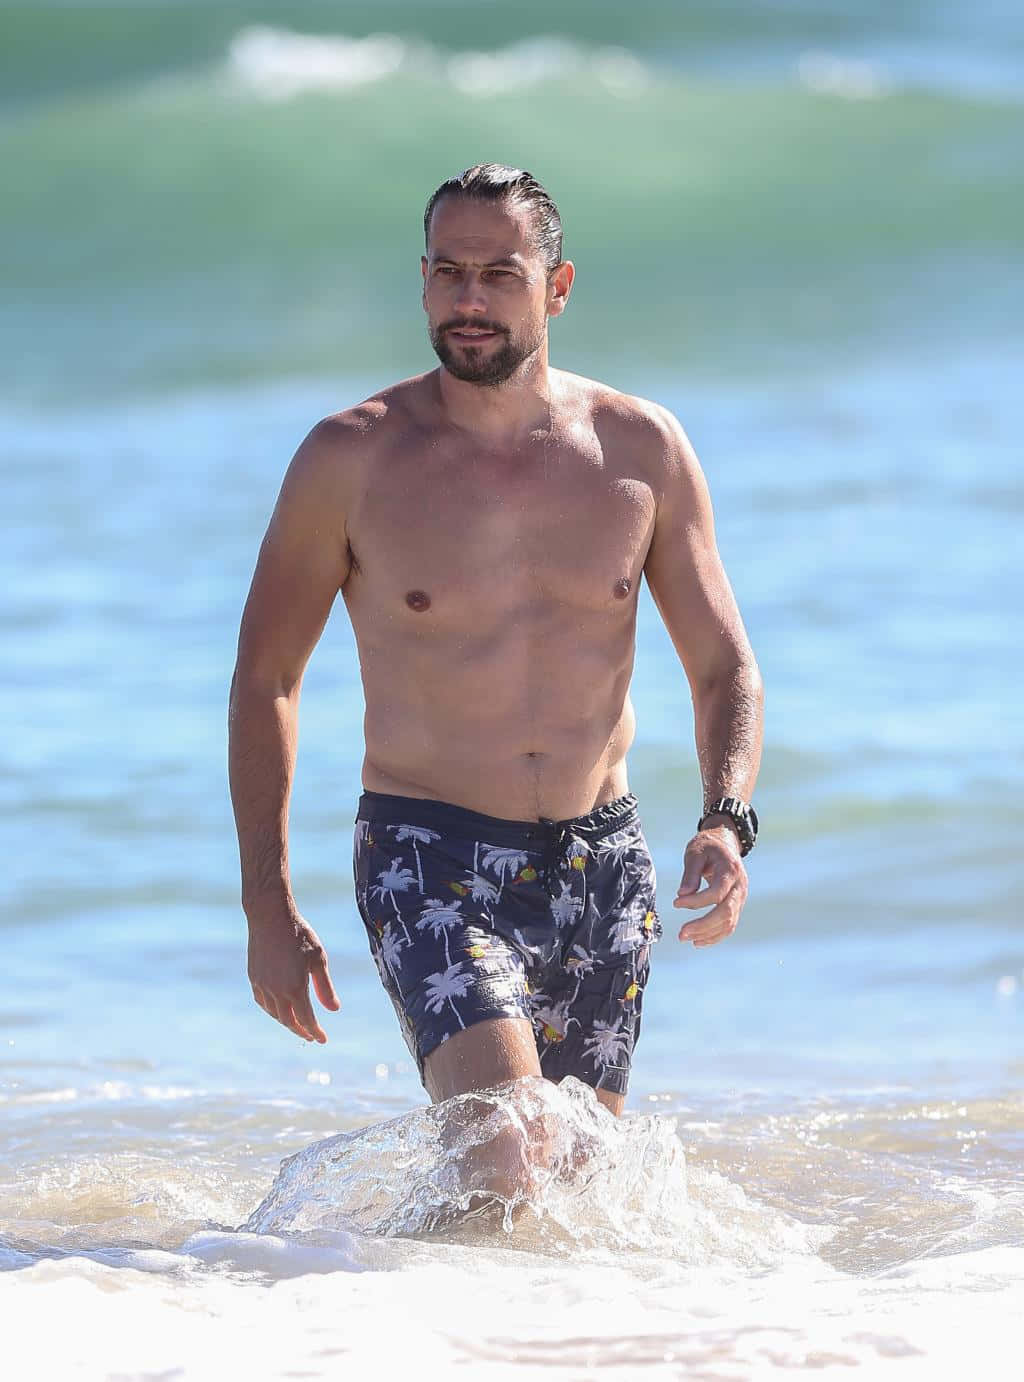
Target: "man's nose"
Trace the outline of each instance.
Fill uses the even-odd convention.
[[[484,313],[487,305],[483,282],[479,275],[467,273],[462,276],[454,304],[460,311]]]

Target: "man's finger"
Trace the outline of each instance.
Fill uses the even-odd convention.
[[[680,931],[680,940],[689,941],[707,941],[709,936],[717,936],[720,931],[734,929],[739,919],[739,909],[726,902],[720,902],[714,910],[695,922],[688,922]]]
[[[703,872],[706,865],[706,859],[702,850],[698,849],[686,852],[684,870],[678,891],[681,894],[694,892],[700,887],[703,877]]]
[[[280,1016],[277,1002],[273,996],[268,992],[264,991],[262,1001],[262,1005],[267,1013],[276,1021],[282,1021]]]
[[[729,917],[711,929],[693,934],[684,935],[680,933],[680,940],[687,943],[692,942],[695,948],[715,943],[733,934],[737,928],[739,918]]]
[[[316,993],[321,1003],[329,1009],[336,1011],[340,1009],[341,1004],[330,977],[326,955],[321,959],[314,959],[311,963],[310,970]]]
[[[305,1035],[295,1027],[290,1004],[285,1000],[276,998],[267,991],[254,989],[254,997],[258,992],[261,996],[256,999],[268,1014],[282,1025],[300,1035]]]
[[[685,894],[681,888],[673,902],[673,906],[697,909],[720,902],[727,896],[733,885],[733,881],[728,876],[720,877],[711,876],[708,887],[698,892]]]
[[[697,941],[706,942],[713,937],[718,939],[721,934],[728,934],[735,929],[746,895],[739,881],[729,891],[724,899],[703,917],[686,924],[680,929],[679,936],[680,941]]]
[[[305,1024],[298,1016],[291,1001],[283,1000],[280,1004],[281,1022],[296,1035],[307,1041],[313,1040],[312,1033],[306,1029]]]
[[[715,933],[732,920],[733,912],[727,901],[721,903],[705,916],[682,927],[679,932],[679,939],[685,941],[704,939],[711,934]]]
[[[742,867],[734,857],[717,853],[705,867],[708,880],[708,888],[702,893],[693,892],[686,894],[681,884],[675,904],[693,907],[722,901],[745,875]]]
[[[292,1008],[299,1025],[317,1041],[321,1044],[326,1044],[327,1038],[316,1018],[313,1011],[309,996],[308,991],[293,999]]]

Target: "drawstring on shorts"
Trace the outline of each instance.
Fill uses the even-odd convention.
[[[566,866],[571,870],[572,866],[572,857],[569,853],[569,847],[574,844],[586,851],[587,847],[585,843],[573,830],[571,824],[541,817],[539,821],[551,831],[548,846],[540,872],[540,879],[546,891],[553,897],[555,885]]]

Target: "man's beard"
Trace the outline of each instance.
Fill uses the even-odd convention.
[[[507,381],[525,360],[539,348],[545,338],[543,325],[534,336],[513,337],[506,329],[491,323],[480,322],[466,323],[449,322],[429,329],[431,343],[442,364],[449,373],[462,381],[484,385],[496,385]],[[448,338],[448,331],[466,325],[499,332],[505,339],[496,349],[490,341],[476,347],[451,344]]]

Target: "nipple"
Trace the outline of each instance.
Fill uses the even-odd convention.
[[[613,591],[614,596],[618,599],[624,599],[629,595],[631,588],[631,581],[626,576],[618,580],[615,585]]]
[[[422,612],[430,608],[431,602],[429,595],[425,592],[421,590],[412,590],[407,593],[405,597],[405,601],[408,607],[417,612]]]

